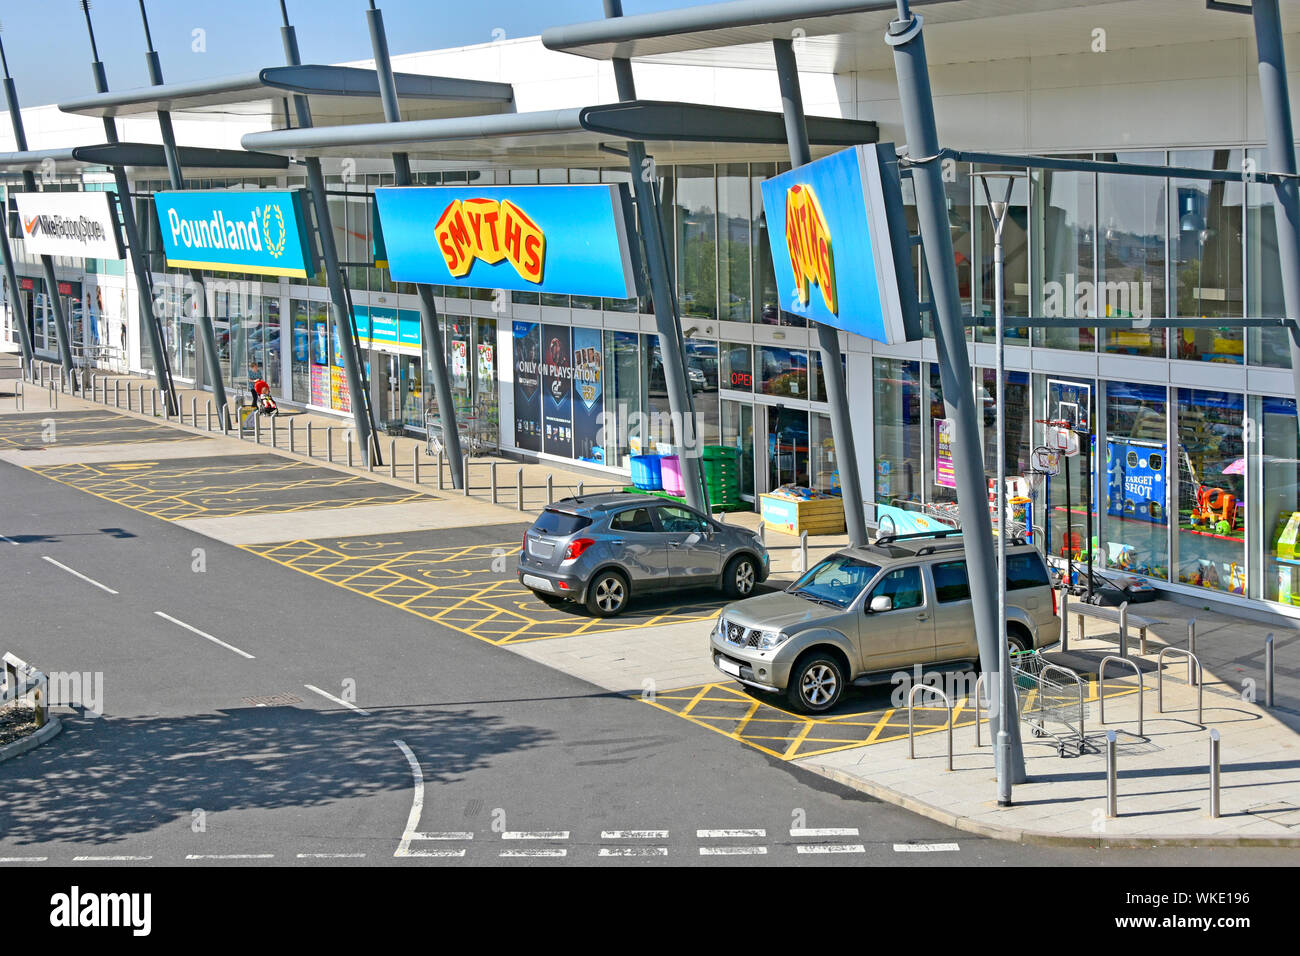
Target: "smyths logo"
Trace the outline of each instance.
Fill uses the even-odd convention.
[[[51,898],[50,926],[62,928],[92,927],[97,928],[131,928],[134,936],[148,936],[151,931],[151,893],[82,893],[75,884],[68,893],[56,893]]]
[[[435,235],[450,274],[457,278],[467,275],[477,259],[491,265],[507,260],[521,277],[531,283],[540,284],[543,276],[546,242],[543,230],[517,206],[507,200],[498,201],[482,198],[456,200],[447,206],[435,226]]]
[[[791,187],[787,192],[785,235],[796,285],[796,293],[800,305],[807,306],[811,296],[811,286],[818,286],[827,309],[833,314],[838,314],[837,297],[834,274],[834,261],[830,234],[825,217],[815,194],[809,185],[802,184]]]

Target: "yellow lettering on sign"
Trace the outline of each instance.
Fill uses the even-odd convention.
[[[530,283],[541,283],[544,270],[546,240],[542,229],[517,206],[508,200],[498,201],[482,198],[453,201],[444,211],[435,226],[435,238],[451,275],[457,278],[467,275],[476,259],[492,265],[507,260],[520,276]]]
[[[807,184],[791,186],[787,193],[786,216],[786,240],[800,304],[807,305],[810,300],[812,284],[818,286],[827,309],[833,314],[838,313],[834,273],[834,261],[830,233],[815,193]]]

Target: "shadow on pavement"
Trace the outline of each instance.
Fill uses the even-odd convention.
[[[413,774],[394,740],[403,739],[418,756],[427,783],[447,782],[491,763],[495,756],[532,749],[552,739],[551,732],[469,712],[417,707],[371,709],[370,716],[285,706],[244,708],[186,717],[67,719],[64,733],[43,747],[0,766],[0,832],[6,839],[26,843],[54,841],[105,844],[153,830],[179,819],[189,820],[195,807],[209,811],[316,807],[383,791],[411,791]]]

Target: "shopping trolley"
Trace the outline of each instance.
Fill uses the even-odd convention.
[[[1029,724],[1035,737],[1051,737],[1055,742],[1060,756],[1079,756],[1097,750],[1086,740],[1085,727],[1087,706],[1085,682],[1079,674],[1066,667],[1045,661],[1037,651],[1012,653],[1010,670],[1019,714],[1022,720]],[[1060,731],[1048,729],[1049,724],[1060,726]]]

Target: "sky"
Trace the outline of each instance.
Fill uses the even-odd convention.
[[[151,30],[167,83],[240,74],[284,62],[279,33],[279,0],[146,0]],[[539,34],[546,27],[603,17],[603,0],[379,0],[393,55]],[[0,33],[23,107],[38,106],[93,93],[89,45],[78,0],[0,0]],[[332,63],[371,57],[365,14],[369,0],[287,0],[304,62]],[[92,0],[91,12],[111,91],[148,86],[144,54],[145,47],[137,0]],[[698,5],[706,0],[624,0],[625,15]]]

